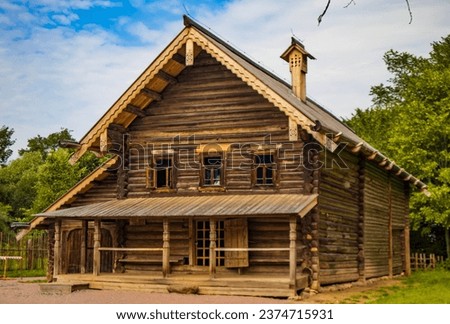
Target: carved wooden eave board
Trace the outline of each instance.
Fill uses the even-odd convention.
[[[43,213],[59,210],[62,207],[67,204],[69,204],[75,199],[78,194],[88,191],[93,185],[94,181],[100,181],[105,178],[110,174],[110,168],[113,168],[118,163],[118,159],[119,158],[115,157],[108,160],[87,176],[76,184],[63,195],[59,198],[52,204],[43,211]],[[43,223],[46,217],[41,216],[37,216],[31,220],[28,228],[22,230],[16,235],[16,239],[19,240],[21,239],[33,229],[39,225]]]

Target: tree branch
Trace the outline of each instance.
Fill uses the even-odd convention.
[[[327,4],[323,12],[318,18],[318,24],[319,26],[328,9],[331,2],[331,0],[328,0]],[[413,17],[411,7],[409,1],[410,0],[405,0],[409,14],[410,18],[409,23],[410,25],[412,23]],[[350,0],[344,8],[348,8],[350,4],[352,4],[356,5],[356,3],[354,0]]]
[[[349,5],[353,3],[355,6],[356,4],[357,3],[353,0],[352,0],[345,6],[343,7],[345,8],[349,7]]]
[[[327,4],[323,12],[318,18],[318,24],[319,26],[321,22],[323,17],[326,13],[329,7],[331,0],[328,0]]]
[[[407,5],[408,10],[410,17],[409,25],[410,23],[411,25],[413,18],[412,13],[410,5],[409,0],[405,0]]]

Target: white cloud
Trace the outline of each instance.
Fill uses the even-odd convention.
[[[119,38],[115,31],[92,25],[76,31],[66,26],[55,25],[49,29],[40,27],[53,22],[64,24],[77,19],[73,10],[119,5],[118,1],[41,0],[41,7],[27,8],[10,2],[0,2],[0,23],[0,98],[0,126],[4,124],[16,130],[17,148],[25,147],[27,139],[38,134],[45,136],[64,127],[73,128],[75,138],[81,138],[179,31],[183,28],[180,11],[181,1],[158,2],[151,8],[153,15],[169,11],[180,15],[175,21],[166,21],[161,25],[142,19],[147,11],[142,13],[141,20],[125,16],[117,18],[116,27],[138,38],[142,43],[126,46],[129,39]],[[431,0],[426,3],[410,0],[414,21],[409,25],[409,16],[403,0],[387,1],[382,0],[360,1],[346,9],[342,8],[348,1],[333,1],[320,26],[317,26],[317,18],[325,7],[322,1],[274,0],[236,0],[228,3],[221,9],[214,5],[214,11],[207,9],[208,3],[189,4],[188,9],[191,14],[218,34],[284,78],[289,79],[288,65],[278,57],[289,44],[292,32],[302,40],[307,48],[318,60],[309,63],[308,92],[310,96],[339,116],[349,116],[356,107],[370,106],[369,87],[389,78],[381,56],[391,48],[425,56],[430,50],[429,44],[448,34],[450,25],[447,15],[450,4],[439,0]],[[142,9],[149,2],[133,0],[132,5]]]
[[[141,42],[146,43],[156,43],[159,38],[161,34],[161,31],[153,30],[147,27],[144,23],[139,21],[140,22],[133,22],[127,25],[126,30],[132,35],[138,37]]]

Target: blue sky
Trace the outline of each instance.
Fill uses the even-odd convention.
[[[346,8],[349,0],[333,0],[320,26],[316,22],[326,4],[327,0],[233,0],[223,1],[201,0],[168,0],[164,1],[130,0],[0,0],[0,124],[14,128],[15,150],[25,147],[28,139],[37,135],[46,136],[65,127],[71,130],[74,137],[79,140],[183,27],[182,16],[186,12],[254,59],[283,78],[289,79],[288,65],[278,57],[288,47],[292,33],[302,40],[307,50],[318,59],[309,63],[308,84],[308,95],[338,116],[349,117],[356,107],[365,108],[370,106],[369,87],[384,82],[389,77],[381,57],[389,48],[425,56],[430,52],[430,43],[450,34],[450,0],[409,0],[414,20],[410,23],[405,0],[376,0],[354,1]]]

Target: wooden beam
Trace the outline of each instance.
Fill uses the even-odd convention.
[[[172,57],[171,59],[176,62],[180,64],[185,65],[186,59],[184,56],[178,53],[175,53]]]
[[[362,148],[364,143],[362,142],[359,143],[354,146],[356,147],[353,147],[351,151],[353,152],[351,153],[358,153],[361,149]]]
[[[216,245],[217,236],[216,227],[216,223],[214,219],[211,219],[210,222],[210,277],[214,279],[216,272],[216,251],[217,243]]]
[[[178,82],[178,80],[173,76],[169,74],[162,70],[161,70],[157,73],[156,77],[165,81],[170,84],[174,84]]]
[[[108,131],[106,128],[100,135],[100,153],[103,154],[107,153],[108,149]]]
[[[297,122],[294,119],[290,118],[289,119],[289,141],[298,141],[298,126]]]
[[[77,142],[66,140],[60,140],[59,143],[59,147],[66,148],[71,148],[78,149],[82,146]]]
[[[93,273],[95,276],[99,275],[100,271],[101,262],[100,257],[101,257],[100,250],[99,250],[101,246],[100,244],[101,240],[101,221],[99,220],[95,220],[94,223],[94,235],[93,266]]]
[[[144,111],[139,107],[129,104],[128,104],[124,110],[125,111],[129,113],[133,114],[138,117],[145,117],[146,115]]]
[[[297,248],[296,244],[297,238],[297,216],[291,216],[289,220],[289,224],[290,228],[289,235],[290,244],[289,251],[289,288],[293,290],[295,296],[296,292],[296,283],[297,261]]]
[[[55,237],[54,250],[54,269],[53,273],[56,277],[60,272],[61,258],[61,223],[62,223],[61,219],[57,219],[55,222],[55,229],[54,233]]]
[[[163,222],[163,250],[162,254],[163,260],[163,277],[167,277],[167,276],[170,272],[170,238],[169,219],[164,217]]]
[[[374,151],[366,158],[369,160],[374,160],[379,153],[378,151]]]
[[[342,134],[342,132],[338,132],[337,134],[334,134],[332,139],[335,143],[339,141]]]
[[[121,134],[126,133],[127,130],[123,125],[112,123],[108,125],[108,130],[116,131],[121,133],[123,133]]]
[[[194,63],[194,43],[192,39],[188,39],[186,43],[186,48],[185,65],[188,66],[192,66]]]
[[[141,93],[154,100],[159,101],[163,98],[162,97],[161,94],[155,91],[151,90],[147,88],[143,88],[141,91]]]
[[[80,273],[86,273],[87,250],[87,246],[88,228],[87,224],[88,225],[86,220],[83,220],[82,223],[81,233],[80,256]]]

